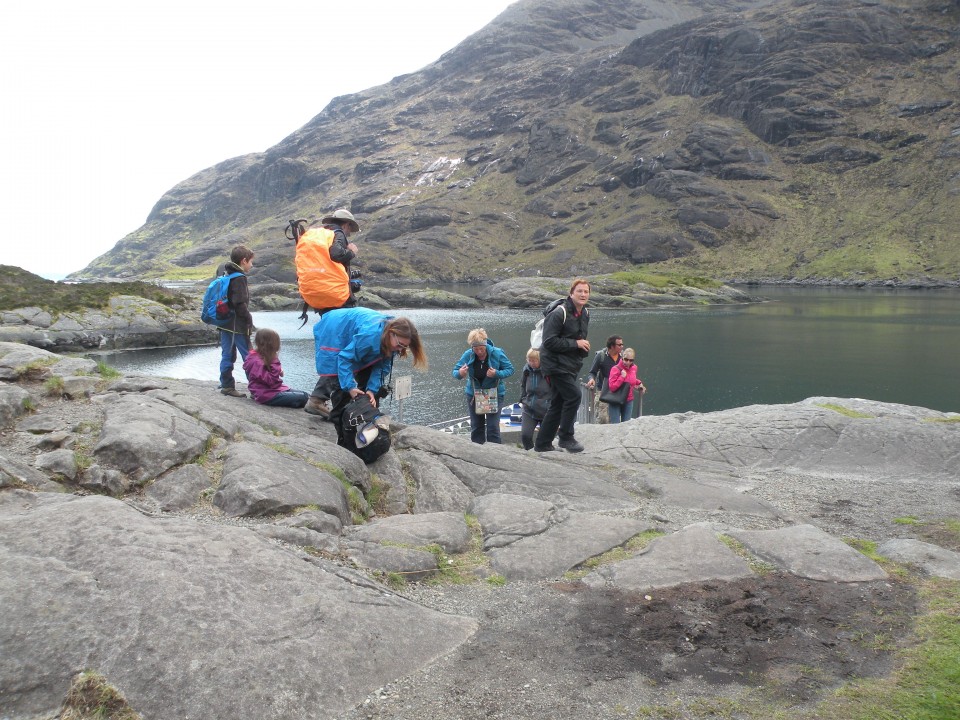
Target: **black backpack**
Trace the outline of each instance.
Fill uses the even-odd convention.
[[[388,420],[370,400],[366,393],[351,400],[336,419],[338,432],[339,444],[348,449],[369,465],[388,451],[391,446],[391,439]]]

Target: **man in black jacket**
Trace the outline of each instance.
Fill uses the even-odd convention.
[[[588,338],[589,311],[586,307],[590,294],[590,286],[587,280],[578,277],[572,283],[569,295],[562,304],[549,313],[544,320],[541,350],[541,368],[551,388],[550,406],[541,423],[541,428],[534,447],[537,452],[553,451],[553,438],[559,436],[559,447],[573,453],[580,452],[585,448],[574,438],[574,425],[581,398],[581,391],[577,382],[577,377],[590,350]]]

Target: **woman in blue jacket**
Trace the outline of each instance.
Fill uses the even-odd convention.
[[[494,345],[483,328],[476,328],[468,334],[469,349],[465,352],[453,368],[452,374],[455,379],[466,379],[465,392],[471,425],[471,440],[475,443],[482,444],[486,442],[501,443],[500,426],[500,411],[503,407],[506,390],[503,380],[514,373],[514,368],[504,351]],[[497,402],[496,411],[484,414],[476,412],[476,395],[478,390],[487,390],[496,388]]]
[[[316,369],[331,406],[329,419],[339,427],[337,420],[344,407],[356,396],[366,393],[374,405],[390,393],[389,382],[394,358],[412,356],[414,369],[427,369],[427,358],[418,331],[410,320],[403,317],[395,318],[367,308],[357,307],[331,310],[323,314],[314,327]]]

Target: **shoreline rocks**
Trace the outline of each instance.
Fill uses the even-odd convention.
[[[109,351],[216,344],[216,330],[200,321],[199,295],[186,309],[173,309],[145,298],[120,295],[110,299],[108,308],[52,314],[36,306],[0,312],[0,342],[20,343],[55,352]],[[493,307],[529,308],[542,307],[555,298],[566,294],[568,281],[554,278],[513,278],[483,289],[476,297],[445,291],[419,287],[396,288],[365,287],[360,297],[360,305],[387,311],[394,307],[454,309]],[[756,298],[729,286],[707,289],[673,285],[662,289],[614,280],[606,276],[590,278],[594,286],[592,307],[640,308],[669,304],[718,304],[755,302]],[[301,304],[294,285],[267,283],[257,286],[252,278],[251,308],[255,311],[296,310]]]

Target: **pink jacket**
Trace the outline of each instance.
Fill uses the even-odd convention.
[[[636,364],[633,363],[628,367],[624,365],[622,359],[611,369],[608,381],[608,385],[611,391],[615,391],[619,389],[623,383],[628,383],[630,387],[627,398],[628,402],[634,399],[634,388],[638,388],[642,384],[641,380],[637,378],[637,371]],[[621,372],[626,370],[626,377],[621,377]]]
[[[262,359],[255,350],[251,350],[244,361],[243,366],[248,382],[248,388],[253,398],[257,403],[264,404],[273,399],[278,393],[290,390],[290,388],[282,383],[282,371],[279,359],[274,360],[270,366],[265,366]]]

